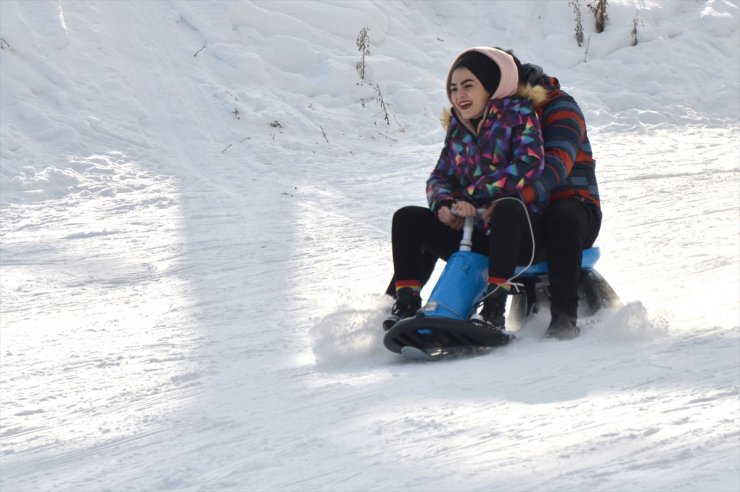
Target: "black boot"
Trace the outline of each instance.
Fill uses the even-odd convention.
[[[554,310],[550,311],[552,316],[551,321],[546,331],[545,336],[547,338],[554,338],[560,340],[570,340],[580,336],[580,328],[576,325],[577,318],[575,315]]]
[[[483,307],[475,320],[481,322],[490,327],[499,330],[505,330],[505,314],[508,291],[501,287],[493,285],[488,287],[488,292],[483,302]]]
[[[386,331],[390,330],[396,323],[402,319],[414,316],[421,307],[422,300],[418,292],[413,291],[411,288],[400,288],[397,293],[397,300],[392,308],[391,313],[383,322],[383,329]]]

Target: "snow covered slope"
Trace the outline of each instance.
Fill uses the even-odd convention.
[[[183,490],[740,490],[740,190],[738,179],[740,156],[740,18],[736,1],[610,1],[608,29],[598,35],[583,3],[584,46],[575,43],[573,6],[564,1],[165,1],[1,0],[0,16],[0,490]],[[565,344],[540,339],[548,319],[535,316],[519,333],[520,342],[483,357],[434,364],[404,364],[382,347],[380,322],[391,302],[381,296],[390,275],[390,217],[403,204],[425,204],[424,183],[444,139],[437,117],[446,102],[442,85],[449,63],[461,49],[482,43],[512,48],[522,60],[540,64],[579,100],[587,116],[606,217],[598,243],[604,253],[598,267],[626,304],[587,321],[583,337]],[[364,81],[359,78],[357,37],[364,27],[370,37]],[[635,22],[639,44],[631,46]]]

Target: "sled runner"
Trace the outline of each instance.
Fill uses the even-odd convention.
[[[486,292],[488,272],[488,257],[471,251],[473,223],[473,217],[466,217],[460,249],[450,257],[425,306],[417,312],[415,316],[399,320],[384,336],[384,345],[390,350],[412,360],[438,360],[452,355],[480,353],[509,343],[516,337],[507,330],[498,330],[470,318]],[[507,327],[521,326],[529,315],[549,304],[547,289],[549,285],[547,261],[520,268],[515,273],[517,283],[522,285],[518,292],[510,294],[511,304],[507,318]],[[587,316],[618,301],[618,296],[594,267],[600,255],[599,249],[595,247],[583,251],[581,282],[579,288],[583,315]]]

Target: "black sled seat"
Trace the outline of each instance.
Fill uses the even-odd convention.
[[[523,285],[519,291],[513,293],[507,321],[511,320],[511,325],[521,325],[529,315],[549,306],[549,292],[548,261],[532,264],[529,268],[518,267],[516,271],[517,277],[515,281]],[[583,251],[581,273],[578,294],[580,300],[579,305],[579,316],[590,316],[602,309],[611,307],[619,304],[619,297],[603,276],[596,271],[595,265],[600,257],[600,251],[598,247],[592,247]]]

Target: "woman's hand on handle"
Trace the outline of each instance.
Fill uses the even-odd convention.
[[[459,215],[453,214],[452,210],[447,206],[440,207],[437,215],[440,221],[449,227],[455,230],[461,230],[464,224],[464,217]]]
[[[464,201],[457,201],[452,206],[452,212],[456,215],[460,217],[477,217],[477,211],[476,207],[472,204]]]

